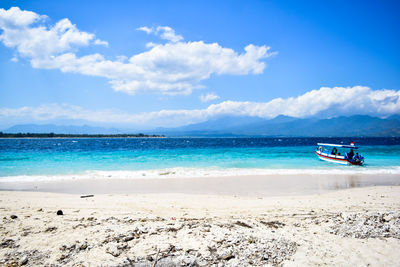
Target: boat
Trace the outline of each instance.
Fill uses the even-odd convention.
[[[364,161],[364,157],[360,154],[354,152],[358,147],[351,141],[350,145],[336,144],[321,143],[317,143],[318,146],[315,153],[320,159],[326,161],[346,165],[363,165]]]

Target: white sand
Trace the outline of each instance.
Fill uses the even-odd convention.
[[[350,189],[318,194],[297,196],[254,197],[188,194],[117,194],[113,195],[97,194],[90,198],[82,198],[75,194],[0,191],[1,236],[0,265],[20,261],[33,266],[48,264],[65,265],[120,265],[132,262],[146,262],[152,264],[157,256],[158,266],[162,265],[162,261],[170,258],[187,265],[193,264],[208,265],[212,262],[230,266],[243,265],[261,265],[279,263],[288,266],[328,265],[333,266],[399,266],[400,236],[398,226],[400,210],[400,186],[381,186]],[[378,225],[364,233],[366,238],[361,238],[357,231],[378,216]],[[382,235],[384,227],[391,227],[389,236]],[[55,215],[60,208],[64,216]],[[11,219],[10,215],[18,215],[17,219]],[[355,228],[348,228],[353,221]]]

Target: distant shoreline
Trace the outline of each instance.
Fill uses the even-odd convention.
[[[44,133],[4,133],[0,132],[0,139],[23,139],[46,138],[57,138],[61,139],[74,138],[165,138],[165,135],[154,135],[140,134],[142,133],[136,134],[66,134]]]

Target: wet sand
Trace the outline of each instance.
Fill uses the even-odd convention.
[[[257,196],[306,195],[344,189],[374,186],[393,186],[400,185],[400,176],[392,174],[362,174],[346,175],[342,174],[334,175],[331,174],[321,175],[275,175],[253,176],[215,177],[188,178],[134,179],[117,179],[113,178],[107,179],[71,179],[52,181],[22,182],[0,182],[0,190],[32,191],[79,194],[132,194],[165,193],[200,194],[205,195],[211,194],[224,195]]]

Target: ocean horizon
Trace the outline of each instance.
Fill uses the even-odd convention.
[[[400,138],[396,137],[364,138],[285,138],[164,138],[160,139],[144,138],[69,138],[56,139],[46,138],[22,139],[0,139],[0,182],[6,182],[69,179],[137,179],[168,178],[211,177],[257,175],[316,174],[400,174]],[[352,140],[360,147],[359,151],[365,158],[365,166],[344,166],[319,160],[314,153],[318,142],[344,144],[349,144]]]

